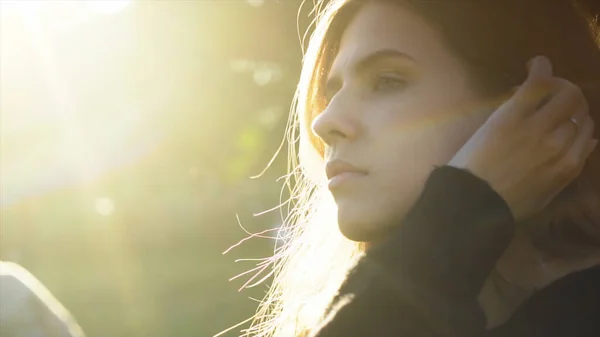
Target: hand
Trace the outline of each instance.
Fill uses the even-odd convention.
[[[527,218],[539,212],[558,194],[579,175],[588,157],[597,145],[598,140],[593,139],[594,123],[589,114],[589,106],[584,96],[579,88],[566,80],[554,77],[550,61],[544,57],[537,57],[530,61],[528,78],[512,97],[497,109],[450,161],[449,165],[468,170],[488,183],[507,203],[517,221]]]

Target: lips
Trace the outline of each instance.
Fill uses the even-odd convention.
[[[326,175],[328,180],[331,180],[336,177],[342,175],[352,175],[350,174],[357,175],[355,174],[362,175],[366,175],[368,171],[361,169],[350,163],[342,160],[337,159],[330,161],[326,164]]]

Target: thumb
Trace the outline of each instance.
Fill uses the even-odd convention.
[[[527,63],[528,72],[528,76],[523,85],[519,87],[513,98],[515,106],[518,107],[516,113],[522,116],[528,115],[533,111],[537,110],[551,99],[551,95],[555,88],[556,84],[552,81],[553,75],[553,68],[549,59],[544,56],[536,56]]]
[[[530,60],[527,64],[528,74],[528,79],[532,79],[541,78],[545,77],[548,78],[553,76],[553,67],[551,61],[547,57],[543,56],[536,56]]]

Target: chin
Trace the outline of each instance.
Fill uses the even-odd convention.
[[[350,240],[358,242],[377,242],[388,236],[395,226],[385,225],[393,222],[377,219],[370,214],[367,216],[360,216],[360,214],[348,214],[351,212],[345,212],[342,210],[338,210],[338,227],[343,236]]]
[[[359,200],[348,198],[339,198],[336,200],[337,208],[337,221],[340,232],[349,240],[360,242],[378,242],[383,240],[391,234],[401,223],[408,210],[409,203],[399,202],[390,198],[360,198]]]

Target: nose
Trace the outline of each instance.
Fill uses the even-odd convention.
[[[312,124],[312,130],[327,146],[333,146],[342,141],[350,141],[359,136],[361,128],[359,117],[359,104],[348,97],[344,98],[339,92],[334,98],[323,112],[315,118]]]

